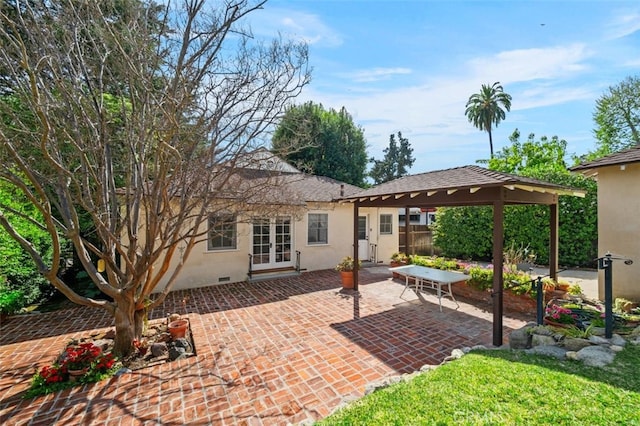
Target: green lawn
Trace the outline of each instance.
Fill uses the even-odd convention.
[[[614,363],[604,369],[587,367],[576,361],[563,361],[541,356],[528,355],[518,351],[498,351],[494,350],[474,351],[461,358],[417,377],[412,381],[398,384],[371,394],[317,424],[324,425],[564,425],[640,425],[640,347],[629,345],[626,349],[617,355]]]

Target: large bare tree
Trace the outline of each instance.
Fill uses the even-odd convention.
[[[247,15],[262,8],[265,1],[231,0],[215,2],[188,0],[158,4],[135,0],[70,1],[30,1],[5,1],[0,12],[0,66],[2,88],[0,95],[0,180],[20,190],[40,213],[27,218],[49,233],[54,254],[51,263],[14,227],[11,218],[26,215],[0,204],[0,225],[31,255],[41,273],[64,295],[75,303],[107,310],[116,320],[116,352],[124,356],[132,351],[132,342],[142,331],[144,309],[162,304],[194,246],[208,236],[206,223],[212,211],[236,211],[249,203],[261,205],[258,195],[275,182],[266,172],[250,185],[243,186],[251,157],[247,155],[263,137],[309,80],[306,45],[276,39],[263,44],[243,25]],[[97,287],[112,300],[91,299],[78,294],[60,278],[63,239],[71,242],[83,267]],[[91,242],[79,230],[88,217],[95,235]],[[99,273],[95,260],[103,259],[106,270]]]

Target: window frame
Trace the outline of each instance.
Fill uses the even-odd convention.
[[[329,215],[326,213],[308,213],[307,218],[307,245],[313,246],[322,245],[329,245]],[[322,225],[323,222],[327,225],[324,229],[324,240],[323,242],[319,234],[323,229],[319,225],[312,230],[312,224]],[[317,217],[324,217],[324,221],[317,221],[312,222],[312,216]],[[311,241],[311,238],[314,233],[317,238],[317,241]]]
[[[238,226],[237,215],[233,214],[213,214],[208,216],[207,245],[207,251],[214,252],[237,250],[238,246]],[[213,240],[214,236],[212,232],[216,232],[215,238],[220,240],[223,244],[219,246],[213,246]],[[222,226],[223,228],[218,230],[214,230],[216,225]],[[229,237],[224,234],[229,231],[231,231],[231,236]],[[230,241],[231,245],[224,245],[225,241]],[[229,230],[223,227],[231,225]]]
[[[379,219],[379,234],[382,235],[393,235],[393,214],[389,214],[381,213]],[[387,229],[383,230],[383,226],[387,226],[388,225],[388,232]],[[388,223],[385,221],[383,221],[383,217],[386,219],[388,219]]]

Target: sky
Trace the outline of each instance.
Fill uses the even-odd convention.
[[[499,1],[415,0],[409,1],[353,0],[272,0],[249,18],[254,34],[259,37],[272,37],[278,33],[287,39],[304,40],[309,46],[309,64],[312,68],[312,80],[295,103],[312,101],[337,110],[344,106],[364,132],[370,156],[381,160],[390,135],[401,131],[413,148],[416,159],[411,174],[472,164],[489,157],[488,133],[477,130],[464,115],[466,102],[471,94],[479,92],[482,84],[500,82],[512,99],[512,109],[493,132],[494,151],[509,145],[509,136],[518,128],[524,141],[531,132],[539,136],[556,136],[567,141],[569,154],[581,155],[595,148],[593,114],[596,100],[628,76],[640,75],[640,1]]]

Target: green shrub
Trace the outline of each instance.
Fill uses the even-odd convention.
[[[442,257],[438,257],[434,256],[428,257],[416,255],[412,255],[410,258],[410,263],[416,265],[428,267],[436,269],[447,270],[458,270],[458,262],[455,260]]]
[[[560,196],[559,201],[559,264],[569,266],[591,266],[597,255],[597,187],[594,181],[577,175],[557,173],[546,173],[529,177],[587,190],[587,197]],[[487,260],[492,259],[493,233],[493,221],[492,208],[484,206],[439,208],[434,229],[434,244],[444,256],[452,258]],[[537,263],[548,264],[549,256],[549,207],[540,205],[528,205],[524,206],[506,206],[504,224],[505,247],[512,245],[527,247],[537,255]]]
[[[25,306],[25,302],[24,293],[19,290],[10,290],[3,286],[0,286],[0,313],[9,315],[17,312]]]
[[[471,286],[480,290],[486,290],[492,288],[493,282],[493,272],[492,268],[486,268],[478,266],[469,268],[469,273],[471,277],[467,283]]]
[[[53,288],[37,269],[32,259],[24,249],[8,234],[4,228],[0,226],[0,276],[7,278],[5,287],[9,290],[18,290],[22,292],[26,304],[38,301],[49,295],[53,292]],[[24,218],[8,212],[5,217],[14,225],[17,232],[32,243],[34,249],[42,255],[46,262],[50,262],[52,256],[51,239],[48,233]],[[0,202],[29,217],[39,217],[40,213],[16,190],[0,185]]]

